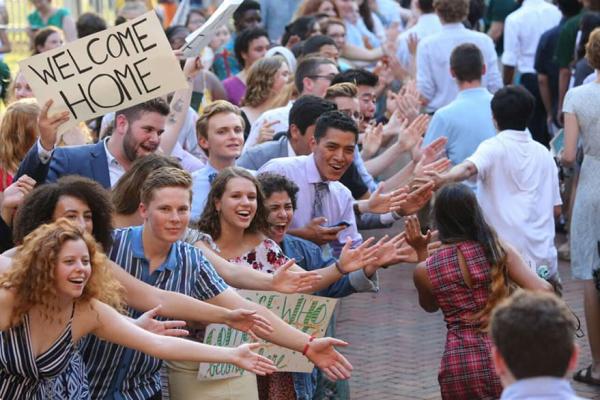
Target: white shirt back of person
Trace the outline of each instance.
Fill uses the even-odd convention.
[[[495,229],[501,239],[513,245],[521,254],[534,272],[542,265],[547,265],[551,277],[557,272],[557,253],[554,244],[555,229],[554,222],[554,207],[562,204],[559,190],[558,171],[552,155],[545,147],[532,139],[528,131],[504,130],[494,137],[482,142],[473,155],[466,159],[477,167],[477,197],[487,222]]]
[[[505,20],[504,31],[504,51],[502,57],[502,63],[505,65],[516,67],[520,73],[536,73],[534,66],[536,52],[539,41],[543,33],[559,24],[562,14],[556,6],[544,0],[524,0],[522,6],[509,15]]]
[[[450,57],[452,52],[457,46],[467,43],[475,44],[482,52],[487,73],[482,77],[482,86],[486,87],[492,94],[503,86],[497,60],[497,54],[492,39],[485,34],[466,29],[462,23],[443,24],[440,32],[429,36],[420,41],[417,47],[417,75],[416,79],[418,88],[421,93],[428,101],[426,108],[427,112],[433,112],[454,100],[459,92],[457,83],[450,73]]]

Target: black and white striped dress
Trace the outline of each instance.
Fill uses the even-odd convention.
[[[35,358],[33,352],[30,337],[30,324],[29,317],[26,313],[22,323],[5,331],[0,332],[0,399],[11,399],[46,400],[50,399],[73,400],[90,399],[89,391],[83,362],[79,353],[73,344],[71,327],[73,315],[60,336],[50,348]]]

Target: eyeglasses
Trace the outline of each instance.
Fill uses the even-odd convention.
[[[314,80],[318,79],[322,79],[332,82],[335,76],[336,75],[312,75],[307,77]]]
[[[358,111],[351,112],[353,111],[350,110],[338,110],[341,112],[354,120],[359,122],[363,120],[364,118],[362,113]]]

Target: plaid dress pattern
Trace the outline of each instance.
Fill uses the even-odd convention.
[[[444,315],[447,328],[447,335],[445,349],[441,362],[438,378],[443,399],[461,400],[480,399],[498,399],[502,391],[501,383],[493,367],[491,356],[491,341],[487,334],[481,331],[479,323],[470,319],[485,307],[490,290],[491,278],[491,267],[485,256],[483,247],[477,242],[463,242],[456,245],[440,249],[426,260],[427,272],[433,288],[433,294]],[[469,273],[471,277],[472,287],[467,286],[459,265],[458,250],[462,253]]]

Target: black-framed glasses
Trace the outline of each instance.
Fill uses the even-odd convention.
[[[317,79],[322,79],[332,82],[335,76],[336,75],[310,75],[309,78],[314,80]]]

